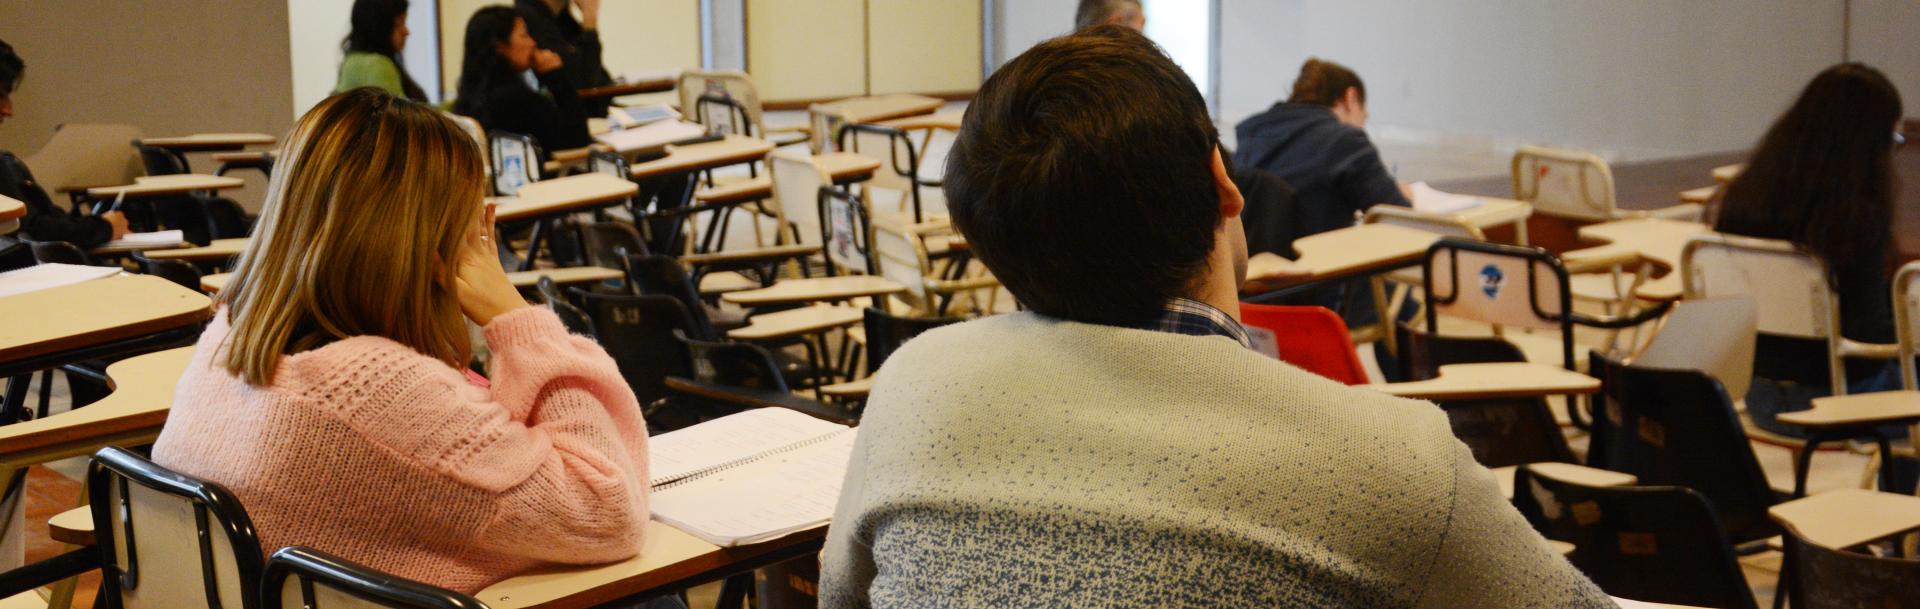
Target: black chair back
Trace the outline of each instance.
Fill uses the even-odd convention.
[[[261,596],[263,609],[360,609],[369,606],[396,609],[487,609],[487,605],[467,595],[391,575],[303,546],[294,546],[277,550],[266,563]]]
[[[250,235],[253,225],[253,219],[249,218],[244,208],[232,199],[214,196],[216,197],[202,197],[201,202],[205,211],[212,239],[242,238]]]
[[[1648,602],[1736,609],[1756,609],[1756,601],[1708,499],[1689,489],[1671,486],[1629,487],[1587,487],[1535,474],[1523,467],[1517,474],[1513,503],[1535,528],[1549,538],[1570,543],[1576,547],[1567,558],[1609,595]]]
[[[147,174],[153,176],[174,175],[188,173],[188,165],[183,154],[167,149],[142,144],[139,140],[134,140],[133,145],[137,150]]]
[[[1574,457],[1547,401],[1542,398],[1503,398],[1497,399],[1440,401],[1436,402],[1448,416],[1454,435],[1470,448],[1478,462],[1487,467],[1500,467],[1539,462],[1574,462]],[[1458,337],[1434,336],[1401,322],[1396,335],[1405,379],[1418,380],[1433,378],[1441,366],[1453,364],[1511,362],[1526,362],[1524,353],[1511,343],[1496,337]]]
[[[650,253],[647,249],[644,239],[633,225],[621,222],[608,221],[583,224],[579,228],[585,264],[610,268],[620,268],[623,256],[630,254],[646,255]]]
[[[683,332],[693,327],[694,321],[680,302],[670,296],[603,294],[572,290],[572,294],[581,301],[592,322],[594,334],[613,359],[643,406],[667,396],[665,379],[670,376],[690,377],[694,375],[694,367],[685,348],[676,337],[676,332]]]
[[[102,594],[112,606],[119,606],[119,599],[141,597],[136,606],[198,606],[212,609],[257,607],[263,559],[255,528],[236,496],[219,485],[169,470],[121,448],[110,447],[99,450],[90,462],[87,482],[102,573]]]
[[[178,260],[149,258],[145,254],[136,252],[132,256],[140,265],[144,273],[166,279],[189,289],[201,292],[201,273],[189,263]]]
[[[708,127],[710,133],[737,134],[749,137],[759,137],[753,130],[753,125],[746,106],[735,99],[723,89],[702,93],[697,99],[695,105],[695,122]],[[723,122],[717,117],[726,117]]]
[[[62,241],[28,241],[29,247],[37,263],[43,264],[56,263],[64,264],[87,265],[92,264],[90,257],[81,249],[73,243]]]
[[[1729,537],[1738,544],[1779,535],[1779,529],[1766,514],[1778,500],[1766,479],[1730,401],[1719,381],[1697,371],[1642,368],[1618,363],[1595,353],[1589,359],[1589,374],[1602,380],[1602,391],[1595,399],[1595,413],[1588,457],[1590,466],[1636,475],[1641,484],[1682,486],[1699,492],[1710,499]]]
[[[866,333],[866,348],[867,368],[869,373],[875,372],[906,341],[928,330],[965,321],[965,318],[953,317],[918,318],[893,316],[876,308],[869,307],[864,310],[863,326]]]
[[[691,277],[675,258],[669,256],[651,255],[629,255],[624,258],[624,267],[628,274],[628,280],[636,293],[667,296],[679,301],[694,323],[688,332],[688,337],[704,340],[718,337]]]
[[[694,379],[711,384],[784,393],[789,391],[789,387],[772,355],[765,348],[755,344],[700,340],[681,335],[694,364]]]
[[[592,320],[584,311],[567,298],[562,295],[556,283],[549,276],[541,276],[536,282],[536,291],[542,303],[548,305],[560,319],[569,332],[588,337],[595,337]]]
[[[864,202],[858,194],[828,184],[819,188],[817,195],[818,216],[820,220],[820,241],[823,246],[827,273],[834,276],[843,273],[875,274],[872,252],[870,220]]]
[[[1788,571],[1787,592],[1792,607],[1799,609],[1920,609],[1920,560],[1909,558],[1881,557],[1844,550],[1826,548],[1809,542],[1789,529],[1785,537]]]

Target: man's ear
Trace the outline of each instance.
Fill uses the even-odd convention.
[[[1211,154],[1211,166],[1217,192],[1221,207],[1221,218],[1230,218],[1240,216],[1244,207],[1244,198],[1228,171],[1219,148],[1215,147]]]

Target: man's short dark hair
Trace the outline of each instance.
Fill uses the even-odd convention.
[[[14,91],[24,75],[24,62],[16,53],[12,47],[3,41],[0,41],[0,95],[6,95]]]
[[[1203,97],[1182,70],[1143,35],[1121,26],[1100,26],[1041,43],[1000,68],[983,85],[969,107],[948,158],[945,180],[949,212],[974,252],[1025,307],[1042,314],[1090,323],[1133,325],[1150,319],[1166,301],[1185,293],[1205,269],[1221,214],[1210,159],[1218,138]]]

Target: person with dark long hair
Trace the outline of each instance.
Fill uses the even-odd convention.
[[[342,44],[345,55],[341,65],[335,93],[362,87],[374,87],[396,96],[416,101],[426,101],[425,92],[405,71],[400,60],[400,54],[410,33],[406,21],[409,4],[407,0],[356,0],[351,11],[351,31]]]
[[[601,0],[514,0],[525,21],[529,34],[540,48],[553,51],[561,57],[571,82],[578,87],[595,87],[613,84],[613,79],[603,64],[603,48],[598,31]],[[611,98],[603,98],[582,101],[591,117],[604,117],[608,114]],[[581,14],[576,19],[571,8],[578,8]]]
[[[496,130],[531,135],[537,139],[545,156],[549,151],[584,147],[593,143],[588,130],[586,111],[558,53],[538,47],[528,33],[525,17],[511,6],[497,5],[480,8],[469,20],[464,39],[465,49],[454,112],[474,118],[490,132]],[[546,95],[530,86],[521,75],[532,69]]]
[[[1809,83],[1792,107],[1768,130],[1751,156],[1743,173],[1728,186],[1714,227],[1718,232],[1793,242],[1824,258],[1841,304],[1841,331],[1845,338],[1868,343],[1891,343],[1895,340],[1889,296],[1895,173],[1892,158],[1904,109],[1898,90],[1879,70],[1860,63],[1843,63],[1824,70]],[[1756,343],[1755,383],[1746,403],[1761,427],[1794,435],[1799,431],[1773,423],[1778,412],[1806,409],[1810,398],[1825,394],[1830,386],[1825,342],[1762,334]],[[1897,384],[1897,366],[1887,361],[1851,360],[1847,365],[1849,392],[1893,389]]]

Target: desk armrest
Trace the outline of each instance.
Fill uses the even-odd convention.
[[[725,386],[677,377],[667,377],[666,384],[668,390],[680,395],[750,408],[786,408],[827,421],[850,425],[857,422],[846,412],[814,401],[783,392]]]
[[[1840,356],[1846,358],[1875,359],[1899,359],[1899,348],[1897,344],[1862,343],[1842,338],[1840,346]]]
[[[1778,420],[1783,423],[1814,428],[1848,428],[1882,424],[1907,423],[1920,421],[1920,392],[1904,391],[1878,392],[1824,397],[1812,399],[1812,409],[1779,414]]]
[[[1668,207],[1635,212],[1629,217],[1640,218],[1653,218],[1692,222],[1700,222],[1704,216],[1705,206],[1695,203],[1683,203]]]
[[[810,256],[820,251],[820,246],[800,245],[791,245],[716,252],[680,256],[681,262],[690,266],[748,265],[780,260]]]
[[[1631,265],[1641,260],[1638,252],[1624,248],[1612,246],[1599,246],[1564,253],[1561,258],[1569,274],[1578,274],[1605,271],[1617,266]]]

